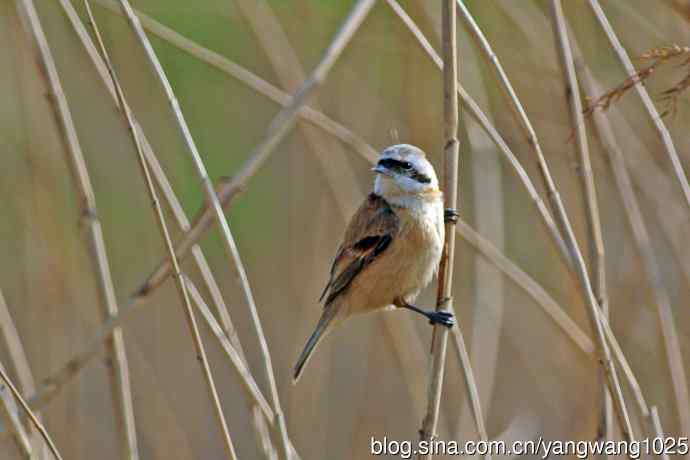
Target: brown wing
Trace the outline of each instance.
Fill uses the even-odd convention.
[[[319,300],[321,300],[326,296],[325,305],[329,304],[349,287],[353,280],[372,262],[385,251],[397,234],[399,227],[399,219],[386,200],[372,193],[360,207],[353,217],[345,233],[344,240],[337,252],[330,271],[330,278]]]

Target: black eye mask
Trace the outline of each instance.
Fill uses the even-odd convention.
[[[378,162],[379,165],[384,167],[399,174],[407,176],[418,182],[427,184],[431,182],[430,178],[422,173],[418,172],[411,163],[390,158],[384,158]]]

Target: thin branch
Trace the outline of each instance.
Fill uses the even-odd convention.
[[[650,117],[666,151],[680,186],[687,205],[690,209],[690,185],[683,167],[670,135],[664,123],[646,89],[637,79],[634,83],[635,88],[646,111]],[[637,73],[626,51],[620,42],[614,30],[599,3],[598,0],[589,0],[589,4],[608,39],[613,49],[629,77],[632,77]],[[690,422],[684,428],[687,434],[690,427]]]
[[[472,34],[478,42],[481,50],[489,61],[493,68],[515,115],[527,138],[528,143],[532,149],[536,157],[538,169],[547,194],[552,211],[566,245],[567,252],[572,263],[568,265],[571,271],[578,281],[587,307],[587,312],[592,328],[595,332],[596,342],[599,354],[599,360],[605,374],[608,386],[613,398],[614,406],[623,435],[629,441],[635,440],[616,370],[611,359],[610,351],[598,313],[599,305],[593,291],[587,268],[578,245],[566,211],[555,183],[549,169],[532,125],[501,64],[484,35],[469,11],[460,0],[457,0],[460,10]]]
[[[0,376],[7,386],[8,386],[14,397],[20,404],[33,424],[38,430],[49,448],[55,459],[62,460],[61,456],[52,440],[42,424],[33,413],[15,386],[9,378],[6,373],[3,366],[0,363]],[[27,14],[36,13],[30,0],[23,0],[30,5],[27,6]]]
[[[444,71],[443,75],[444,139],[443,188],[445,210],[455,213],[457,201],[459,158],[459,141],[457,137],[458,126],[457,73],[456,21],[455,0],[443,0],[443,25],[442,32]],[[442,391],[447,343],[448,329],[443,326],[434,325],[431,352],[431,365],[428,389],[428,407],[420,429],[420,441],[431,441],[436,435]],[[453,311],[452,290],[452,282],[454,263],[455,235],[453,219],[447,219],[445,226],[445,240],[439,268],[437,303],[437,311]],[[419,454],[418,459],[430,460],[433,455],[429,453],[425,455]],[[454,327],[459,329],[459,324]]]
[[[608,318],[609,310],[606,280],[605,251],[595,184],[585,126],[580,91],[576,75],[570,41],[568,34],[567,26],[560,0],[551,0],[551,12],[553,20],[553,28],[556,39],[561,66],[565,81],[565,92],[570,111],[571,121],[575,138],[579,161],[579,175],[584,198],[588,231],[590,252],[592,288],[597,301],[604,314]],[[603,386],[603,396],[604,400],[601,420],[599,430],[600,435],[608,439],[612,439],[611,398],[604,381]]]
[[[45,78],[53,96],[55,115],[62,132],[67,158],[82,208],[82,217],[89,230],[91,255],[99,288],[100,300],[103,313],[107,317],[118,314],[118,308],[101,225],[97,211],[95,196],[84,157],[71,114],[70,108],[64,93],[55,62],[38,18],[33,19],[28,15],[34,37],[45,73]],[[118,432],[121,457],[135,460],[139,458],[134,412],[127,359],[123,335],[121,329],[117,328],[105,344],[113,366],[109,366],[109,377],[116,421],[115,425]]]
[[[626,167],[622,151],[618,145],[609,122],[604,113],[596,110],[593,115],[594,124],[605,151],[609,158],[615,181],[623,202],[625,212],[632,230],[636,245],[640,254],[646,274],[652,288],[666,351],[667,362],[669,367],[682,433],[690,433],[690,398],[688,394],[687,379],[683,364],[683,359],[678,334],[674,320],[669,294],[664,284],[660,268],[652,247],[648,229],[646,225]],[[577,66],[583,86],[590,95],[596,93],[600,87],[583,61],[575,48]]]
[[[198,360],[202,368],[203,374],[208,386],[209,394],[222,432],[226,453],[230,459],[237,459],[233,443],[230,436],[208,361],[191,305],[189,296],[164,216],[142,147],[142,145],[128,106],[124,102],[125,98],[92,13],[88,0],[83,0],[86,10],[103,58],[107,65],[112,82],[116,90],[120,106],[125,117],[137,152],[139,163],[157,219],[160,232],[167,249],[170,263],[173,269],[177,288],[183,303],[187,321],[193,340]]]

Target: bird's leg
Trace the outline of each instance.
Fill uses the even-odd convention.
[[[405,308],[413,311],[424,316],[429,319],[430,324],[438,324],[451,328],[454,324],[454,319],[453,314],[448,312],[442,311],[436,311],[432,310],[430,311],[424,310],[420,308],[410,304],[403,300],[398,300],[396,303],[397,306],[401,308]]]

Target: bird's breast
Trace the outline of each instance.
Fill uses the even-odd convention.
[[[400,231],[396,240],[397,245],[394,249],[396,259],[400,261],[400,266],[397,274],[401,290],[401,296],[414,298],[431,281],[440,261],[444,237],[444,233],[442,204],[433,202],[418,207],[396,210],[401,222]]]

